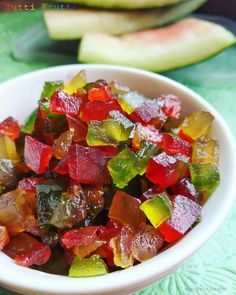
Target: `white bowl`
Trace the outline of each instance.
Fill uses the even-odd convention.
[[[0,252],[0,285],[25,294],[61,294],[65,295],[76,294],[114,294],[128,294],[144,288],[174,271],[200,247],[207,241],[224,219],[232,205],[236,192],[234,180],[236,173],[236,161],[234,139],[229,129],[219,113],[200,96],[184,86],[169,79],[153,73],[124,67],[101,65],[69,65],[50,68],[30,73],[3,83],[0,87],[0,121],[10,114],[23,122],[35,107],[45,81],[60,80],[68,80],[81,69],[85,69],[89,82],[98,79],[116,80],[149,97],[155,97],[161,94],[176,94],[183,100],[183,113],[189,113],[201,109],[209,111],[215,118],[212,134],[220,141],[220,161],[219,166],[221,177],[221,183],[203,209],[201,222],[190,231],[186,236],[173,246],[150,260],[130,268],[98,277],[84,278],[71,278],[64,276],[52,275],[16,265],[12,259]]]

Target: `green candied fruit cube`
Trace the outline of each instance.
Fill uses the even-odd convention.
[[[135,126],[136,125],[132,122],[119,111],[115,110],[109,112],[109,117],[112,119],[114,119],[123,126],[124,129],[130,134],[134,128]]]
[[[220,175],[217,166],[211,163],[194,163],[196,164],[192,164],[189,166],[191,177],[192,182],[198,190],[202,191],[206,190],[210,190],[216,187],[219,183],[220,179]]]
[[[79,257],[75,257],[69,270],[69,277],[87,277],[103,275],[109,272],[107,266],[103,260],[98,256],[100,255],[93,255],[92,257],[80,259]]]
[[[37,115],[37,109],[35,109],[30,115],[27,119],[25,124],[22,128],[21,131],[27,134],[32,134],[34,127]]]
[[[44,87],[42,92],[41,95],[41,99],[44,98],[50,99],[53,93],[59,88],[63,86],[63,81],[48,81],[44,83]]]
[[[156,228],[160,226],[164,221],[171,217],[172,209],[171,203],[167,194],[164,192],[144,202],[140,205],[140,209],[144,212],[146,216],[154,227]]]
[[[153,144],[148,142],[149,141],[143,141],[141,144],[140,148],[136,154],[137,160],[136,164],[139,171],[139,174],[142,175],[146,172],[147,165],[149,160],[154,156],[157,154],[157,149],[156,145]]]
[[[117,121],[114,119],[106,119],[108,120],[103,120],[99,121],[95,120],[90,121],[88,125],[88,130],[86,140],[88,145],[91,146],[116,146],[121,141],[127,141],[129,138],[131,132],[129,129],[125,129],[122,124]]]
[[[128,182],[136,176],[139,172],[139,171],[136,166],[137,157],[136,156],[129,148],[126,148],[120,152],[117,156],[108,161],[108,169],[115,185],[120,188],[123,188],[128,185]]]

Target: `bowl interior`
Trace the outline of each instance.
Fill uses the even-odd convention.
[[[45,81],[63,80],[67,81],[81,69],[86,69],[88,81],[93,81],[98,79],[115,80],[136,90],[151,98],[164,94],[174,94],[182,98],[183,111],[184,115],[200,109],[209,111],[215,118],[212,131],[212,135],[220,141],[220,161],[219,166],[221,177],[221,183],[210,199],[205,205],[202,212],[202,220],[194,229],[175,245],[153,258],[135,267],[109,274],[105,276],[85,279],[75,279],[47,274],[18,266],[4,254],[0,252],[0,264],[6,267],[0,269],[0,283],[9,288],[31,294],[111,294],[128,294],[146,286],[161,278],[174,270],[197,250],[211,235],[223,220],[231,206],[235,195],[235,190],[232,176],[236,174],[236,163],[234,151],[234,141],[231,134],[220,115],[205,101],[195,93],[183,86],[171,80],[155,74],[128,68],[97,65],[71,65],[51,68],[22,76],[0,85],[0,121],[10,115],[15,117],[23,123],[32,110],[35,109]]]

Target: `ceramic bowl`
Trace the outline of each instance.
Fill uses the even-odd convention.
[[[23,122],[26,118],[37,105],[43,85],[45,81],[62,80],[67,81],[81,69],[86,69],[88,81],[93,81],[99,79],[116,80],[120,83],[140,92],[149,97],[156,97],[162,94],[174,94],[180,97],[183,103],[183,115],[202,109],[210,112],[215,118],[212,131],[213,136],[219,140],[220,146],[220,159],[219,166],[221,177],[221,183],[205,205],[202,211],[202,220],[183,238],[171,247],[150,260],[133,267],[98,277],[84,278],[72,278],[44,273],[17,265],[8,257],[0,252],[0,284],[19,293],[28,294],[59,294],[63,295],[82,294],[97,294],[101,295],[111,294],[115,295],[130,294],[158,281],[169,274],[173,272],[206,242],[223,221],[231,207],[236,193],[235,179],[236,171],[236,156],[233,136],[219,113],[199,95],[182,85],[160,75],[135,69],[123,67],[103,65],[81,65],[69,65],[50,68],[30,73],[10,80],[0,85],[0,121],[11,115]]]

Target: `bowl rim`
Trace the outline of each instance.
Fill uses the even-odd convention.
[[[28,290],[42,294],[77,294],[81,292],[80,294],[110,294],[107,292],[121,292],[125,290],[127,292],[133,291],[133,286],[140,284],[149,285],[162,278],[174,270],[197,251],[213,234],[225,218],[233,203],[236,195],[236,186],[234,186],[232,180],[232,185],[228,190],[228,194],[220,213],[219,218],[210,223],[201,231],[201,235],[194,234],[201,229],[201,223],[194,228],[182,239],[176,244],[149,260],[133,267],[99,277],[81,278],[71,278],[64,276],[53,275],[15,265],[12,267],[0,268],[0,283],[4,286],[19,291],[23,291]],[[0,84],[0,91],[10,85],[14,85],[15,81],[29,77],[32,78],[45,73],[64,69],[68,70],[83,69],[111,70],[136,74],[156,79],[160,82],[164,82],[176,88],[180,89],[197,101],[212,114],[218,121],[222,128],[226,140],[228,141],[230,152],[232,156],[232,170],[236,175],[236,156],[234,155],[235,147],[235,141],[232,133],[222,117],[213,107],[198,94],[185,86],[173,80],[158,74],[142,70],[121,66],[94,64],[75,64],[73,65],[67,65],[51,67],[31,72],[11,79]],[[160,269],[154,266],[158,264],[162,265]],[[0,260],[4,257],[0,255]],[[8,257],[3,261],[8,261]]]

